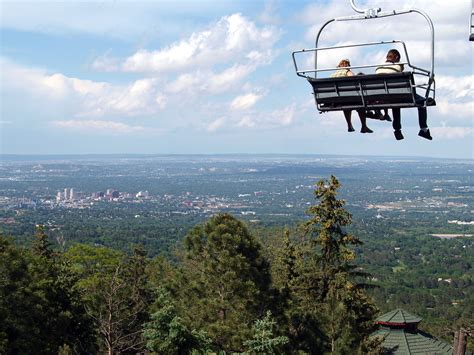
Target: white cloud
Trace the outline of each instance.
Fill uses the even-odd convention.
[[[49,99],[51,107],[56,102],[68,103],[70,109],[75,111],[70,113],[78,117],[100,117],[113,114],[132,116],[157,113],[165,107],[166,97],[160,91],[157,79],[141,79],[134,81],[128,85],[114,85],[107,83],[68,77],[60,73],[49,74],[42,70],[34,68],[27,68],[14,63],[2,57],[0,62],[2,69],[2,89],[13,89],[44,99],[43,105],[47,105]]]
[[[276,1],[277,0],[266,0],[265,2],[265,6],[263,12],[260,14],[259,19],[261,22],[271,24],[278,24],[282,21],[278,13],[278,5]]]
[[[231,67],[224,70],[218,73],[209,70],[205,71],[198,70],[194,72],[179,75],[175,80],[166,85],[165,90],[171,93],[178,93],[192,95],[196,95],[206,93],[218,94],[228,90],[240,87],[240,82],[256,69],[251,65],[240,65],[236,64]]]
[[[222,127],[224,126],[225,120],[224,118],[218,118],[207,125],[207,131],[212,132],[214,132],[218,130]]]
[[[119,70],[119,61],[118,59],[113,57],[108,54],[104,54],[104,55],[98,57],[92,62],[91,67],[93,69],[97,71],[106,72],[114,72],[118,70]]]
[[[472,122],[472,118],[474,117],[474,75],[460,77],[440,75],[436,77],[437,91],[437,110],[446,120],[460,122]]]
[[[278,126],[288,126],[292,124],[294,120],[296,112],[295,106],[294,105],[290,105],[280,110],[273,111],[271,115],[273,123],[277,125]]]
[[[443,95],[448,97],[451,99],[466,99],[472,102],[474,99],[474,75],[462,76],[452,76],[440,75],[436,77],[437,89],[443,93]]]
[[[194,67],[207,68],[219,63],[236,62],[250,59],[256,62],[263,60],[267,61],[271,55],[269,51],[278,38],[278,32],[270,27],[260,28],[239,13],[223,17],[207,29],[199,32],[194,32],[189,38],[173,44],[159,50],[153,51],[142,49],[126,59],[122,66],[123,71],[138,72],[162,72],[188,70]]]
[[[248,109],[254,106],[257,102],[257,101],[261,99],[261,95],[254,94],[252,93],[248,93],[250,94],[241,95],[237,97],[231,102],[230,106],[232,110],[243,110]]]
[[[465,119],[471,121],[474,116],[474,102],[462,103],[458,102],[454,102],[447,100],[440,100],[436,103],[439,110],[439,113],[447,117],[451,121],[458,121]]]
[[[95,131],[106,132],[117,134],[126,134],[145,131],[145,128],[141,126],[133,126],[118,122],[111,121],[95,120],[64,120],[62,121],[53,121],[51,122],[54,126],[66,129],[93,132]]]
[[[249,116],[245,116],[237,123],[237,127],[244,128],[251,128],[255,126],[255,122]]]
[[[470,127],[452,127],[444,126],[442,127],[436,127],[430,128],[433,137],[441,139],[453,140],[466,138],[470,137],[472,138],[474,134],[474,128]],[[472,151],[472,146],[471,149]]]

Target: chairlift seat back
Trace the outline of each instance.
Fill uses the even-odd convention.
[[[416,95],[413,73],[409,72],[400,72],[402,73],[379,74],[359,75],[347,77],[323,78],[307,78],[312,87],[318,109],[322,112],[331,111],[336,111],[348,109],[364,109],[391,108],[395,107],[400,108],[417,107],[425,105],[424,100],[420,100],[418,95]],[[428,100],[427,105],[435,105],[434,100]]]

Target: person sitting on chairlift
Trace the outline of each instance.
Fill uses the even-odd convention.
[[[337,66],[339,69],[330,76],[333,77],[341,77],[352,76],[356,75],[347,67],[350,67],[350,61],[347,59],[342,59]],[[367,126],[366,121],[366,112],[359,110],[357,110],[361,123],[361,133],[373,133],[373,131]],[[348,132],[354,132],[355,130],[352,124],[351,120],[352,110],[343,110],[344,116],[346,120],[348,128]]]
[[[386,57],[386,61],[383,66],[379,66],[376,70],[376,74],[386,74],[402,72],[404,68],[403,64],[398,64],[401,57],[399,51],[395,49],[388,50]],[[418,112],[419,124],[420,130],[418,134],[419,136],[429,140],[432,140],[427,124],[427,110],[424,106],[422,107],[418,107]],[[403,135],[401,131],[401,117],[400,108],[392,108],[393,120],[392,126],[394,130],[395,139],[400,140],[404,139]],[[416,95],[416,100],[419,101],[426,100],[417,94]],[[386,120],[388,115],[388,110],[386,108],[384,116]]]

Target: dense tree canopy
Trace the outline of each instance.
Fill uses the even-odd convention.
[[[133,244],[134,239],[121,238],[120,249],[88,244],[62,245],[55,249],[52,242],[54,231],[39,225],[28,248],[15,244],[13,238],[0,237],[0,354],[107,353],[128,353],[149,351],[160,354],[178,354],[214,352],[346,354],[369,353],[379,345],[369,339],[378,310],[371,296],[383,311],[402,306],[431,320],[423,325],[449,337],[453,330],[473,324],[473,297],[472,256],[464,240],[434,240],[416,236],[412,238],[385,236],[384,232],[355,220],[345,208],[345,201],[338,198],[340,182],[333,176],[317,183],[315,191],[316,202],[307,211],[308,217],[299,227],[250,229],[244,222],[229,214],[217,214],[190,230],[175,254],[150,258],[145,247]],[[370,289],[368,283],[379,286]],[[363,245],[362,239],[372,241]]]

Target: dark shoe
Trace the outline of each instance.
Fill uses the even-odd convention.
[[[366,117],[368,118],[375,119],[376,117],[376,113],[373,111],[367,111],[366,113]]]
[[[432,140],[432,137],[431,137],[429,129],[427,131],[421,130],[420,130],[418,134],[419,136],[429,140]]]
[[[384,119],[382,114],[380,112],[376,111],[367,111],[366,113],[366,117],[372,119],[382,120]]]
[[[375,119],[382,120],[382,121],[385,120],[384,115],[380,112],[376,112]]]
[[[363,133],[373,133],[373,132],[370,128],[366,127],[362,127],[360,132]]]
[[[349,127],[348,130],[348,132],[353,132],[356,130],[352,127]]]
[[[394,133],[396,140],[403,140],[404,138],[403,134],[402,134],[401,130],[395,130]]]
[[[391,122],[392,120],[392,118],[387,114],[383,116],[383,118],[386,122],[387,121]]]

